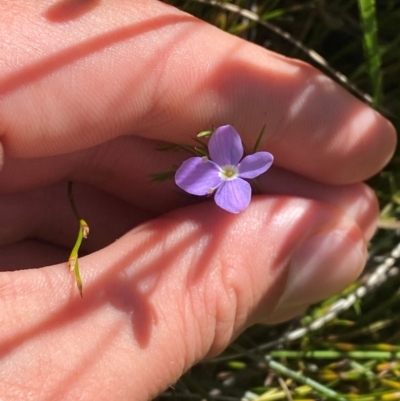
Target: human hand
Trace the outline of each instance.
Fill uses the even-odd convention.
[[[309,305],[344,288],[362,271],[366,243],[374,231],[378,205],[372,192],[360,182],[378,171],[390,159],[395,143],[395,132],[387,121],[308,65],[270,52],[222,32],[164,4],[148,0],[135,2],[119,0],[93,3],[93,7],[78,13],[63,13],[68,2],[3,2],[0,6],[2,44],[0,78],[0,128],[4,162],[0,177],[1,244],[0,303],[1,400],[144,400],[155,396],[197,361],[221,352],[240,332],[255,322],[275,323],[297,315]],[[267,125],[261,148],[275,154],[275,165],[259,182],[264,195],[254,196],[248,209],[238,215],[229,214],[208,201],[199,203],[181,193],[172,181],[164,184],[150,183],[148,174],[166,170],[184,160],[188,155],[156,151],[157,140],[190,144],[198,130],[232,123],[250,148],[263,125]],[[74,195],[79,210],[92,229],[80,260],[85,296],[81,299],[65,263],[78,229],[66,197],[67,180],[76,182]]]

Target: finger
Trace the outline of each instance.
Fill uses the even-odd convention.
[[[3,65],[0,76],[1,107],[0,130],[6,153],[21,157],[45,156],[64,153],[89,147],[128,133],[175,142],[187,142],[200,130],[229,123],[235,126],[250,149],[253,145],[262,126],[266,126],[262,148],[274,154],[277,165],[320,181],[330,183],[348,183],[360,181],[377,172],[389,159],[394,149],[395,137],[393,127],[377,113],[364,105],[323,75],[304,63],[279,56],[230,35],[160,2],[146,1],[136,2],[134,8],[129,1],[101,2],[78,18],[71,18],[68,24],[58,24],[46,14],[52,2],[41,2],[41,7],[21,5],[18,13],[13,13],[14,3],[2,3],[0,12],[4,22],[0,25],[0,35],[10,39],[2,45]],[[19,32],[14,26],[24,27],[24,35]]]
[[[35,189],[66,179],[84,182],[127,202],[139,209],[148,211],[151,215],[158,214],[203,200],[189,196],[176,187],[172,179],[162,183],[152,182],[151,174],[169,171],[172,167],[180,164],[188,155],[181,152],[160,152],[157,148],[159,143],[134,137],[123,137],[84,151],[76,153],[71,157],[67,155],[35,159],[24,159],[6,158],[4,167],[0,174],[0,192],[5,193]],[[300,197],[322,201],[341,209],[358,223],[365,235],[366,241],[370,239],[374,231],[378,212],[378,204],[372,191],[363,185],[332,186],[324,185],[278,168],[274,167],[258,179],[262,193]],[[61,197],[56,198],[66,206],[65,195],[63,191]],[[89,209],[95,206],[97,200],[93,195]],[[49,203],[56,204],[55,200],[49,199]]]
[[[312,199],[337,207],[345,214],[356,222],[364,234],[365,241],[369,241],[375,232],[379,213],[379,205],[375,194],[373,190],[364,184],[359,184],[335,186],[321,184],[297,175],[282,169],[274,168],[266,174],[262,175],[258,181],[260,185],[261,192],[265,194],[275,194]]]
[[[83,394],[81,400],[99,398],[110,400],[123,399],[148,400],[174,381],[197,360],[219,352],[250,323],[267,320],[268,316],[278,312],[277,305],[287,311],[288,305],[298,311],[298,304],[311,303],[340,290],[358,275],[365,259],[365,245],[358,227],[339,211],[312,201],[298,199],[258,197],[245,212],[234,216],[204,204],[179,210],[152,221],[129,233],[105,249],[82,258],[81,267],[86,289],[83,300],[79,298],[63,266],[0,274],[1,306],[0,324],[3,329],[0,339],[0,354],[7,367],[0,394],[6,399],[9,394],[29,387],[50,399],[58,398],[69,399],[75,394]],[[93,378],[103,386],[91,385]],[[40,382],[40,388],[29,385]]]

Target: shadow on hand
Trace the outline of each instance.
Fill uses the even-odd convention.
[[[97,6],[100,2],[100,0],[63,0],[49,7],[43,14],[44,17],[51,22],[60,23],[65,22],[76,19],[90,11]]]

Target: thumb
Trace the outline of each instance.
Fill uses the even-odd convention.
[[[15,399],[14,394],[26,394],[28,388],[33,399],[70,400],[78,398],[82,400],[148,400],[177,380],[182,373],[202,358],[219,353],[248,326],[253,323],[275,321],[292,316],[306,306],[341,289],[357,277],[365,260],[365,244],[358,226],[335,208],[310,200],[292,198],[259,196],[254,198],[249,208],[238,216],[225,213],[213,205],[203,204],[181,209],[140,226],[107,247],[80,260],[85,282],[85,296],[82,302],[63,265],[40,269],[1,273],[0,353],[3,369],[3,384],[0,390],[0,399]]]
[[[261,148],[272,152],[281,167],[321,182],[340,184],[359,182],[376,173],[389,159],[394,150],[395,132],[390,123],[373,110],[364,105],[326,77],[306,64],[280,56],[226,33],[158,1],[130,1],[96,2],[91,9],[77,17],[57,22],[49,11],[55,2],[47,0],[39,2],[23,2],[17,6],[12,1],[0,3],[0,37],[8,38],[0,51],[0,131],[6,155],[20,157],[34,157],[56,155],[87,148],[127,134],[179,143],[189,143],[198,131],[231,123],[240,132],[247,147],[253,147],[261,127],[266,126]]]

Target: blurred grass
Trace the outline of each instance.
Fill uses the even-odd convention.
[[[398,220],[400,216],[400,155],[397,151],[391,162],[384,170],[368,182],[377,193],[381,207],[381,227],[370,246],[370,258],[364,274],[357,282],[340,294],[310,308],[304,316],[287,323],[271,327],[256,326],[248,330],[219,357],[199,364],[181,378],[177,384],[160,396],[157,400],[219,400],[223,401],[316,400],[358,400],[367,401],[400,399],[400,340],[400,273],[396,264],[400,254],[400,250],[395,248],[400,241]],[[169,0],[168,2],[231,33],[287,56],[305,60],[320,69],[362,100],[370,104],[391,120],[399,132],[400,96],[400,0],[304,0],[235,0],[212,4],[209,0]]]
[[[368,73],[371,85],[373,99],[375,105],[379,105],[381,101],[382,89],[381,57],[381,52],[378,43],[378,36],[376,12],[375,0],[358,0],[358,4],[360,13],[361,24],[363,33],[364,55],[368,69]]]

